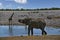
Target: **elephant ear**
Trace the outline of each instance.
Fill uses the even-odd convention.
[[[21,19],[19,19],[18,22],[21,22]]]
[[[27,26],[30,22],[32,20],[30,19],[32,18],[25,18],[24,21]]]
[[[23,23],[23,20],[21,19],[18,20],[19,23]]]

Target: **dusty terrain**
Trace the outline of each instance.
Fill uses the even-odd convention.
[[[21,36],[9,37],[0,37],[0,40],[60,40],[60,35],[48,35],[46,36]]]
[[[8,20],[10,16],[12,15],[13,12],[14,12],[14,14],[12,18],[12,23],[16,25],[16,24],[19,24],[20,25],[20,23],[18,22],[19,19],[23,19],[23,18],[44,18],[46,22],[46,24],[51,26],[52,25],[52,26],[60,26],[60,10],[43,10],[44,11],[40,10],[40,11],[0,11],[0,25],[2,25],[3,24],[4,25],[4,24],[6,25],[9,24],[9,21]],[[52,19],[47,19],[47,16],[51,16],[51,17],[54,17]],[[37,14],[36,12],[38,12]],[[54,18],[55,17],[55,18]]]

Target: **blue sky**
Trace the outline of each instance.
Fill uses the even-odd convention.
[[[10,8],[8,9],[13,8],[13,9],[20,8],[48,8],[55,7],[59,7],[60,9],[60,0],[0,0],[0,9],[4,8],[2,9]]]

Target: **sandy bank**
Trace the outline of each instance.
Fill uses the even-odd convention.
[[[60,35],[49,35],[47,36],[21,36],[9,37],[0,37],[0,40],[60,40]]]

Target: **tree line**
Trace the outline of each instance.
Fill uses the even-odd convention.
[[[33,11],[44,10],[60,10],[60,8],[43,8],[31,9],[26,9],[20,8],[22,9],[0,9],[0,11]]]

